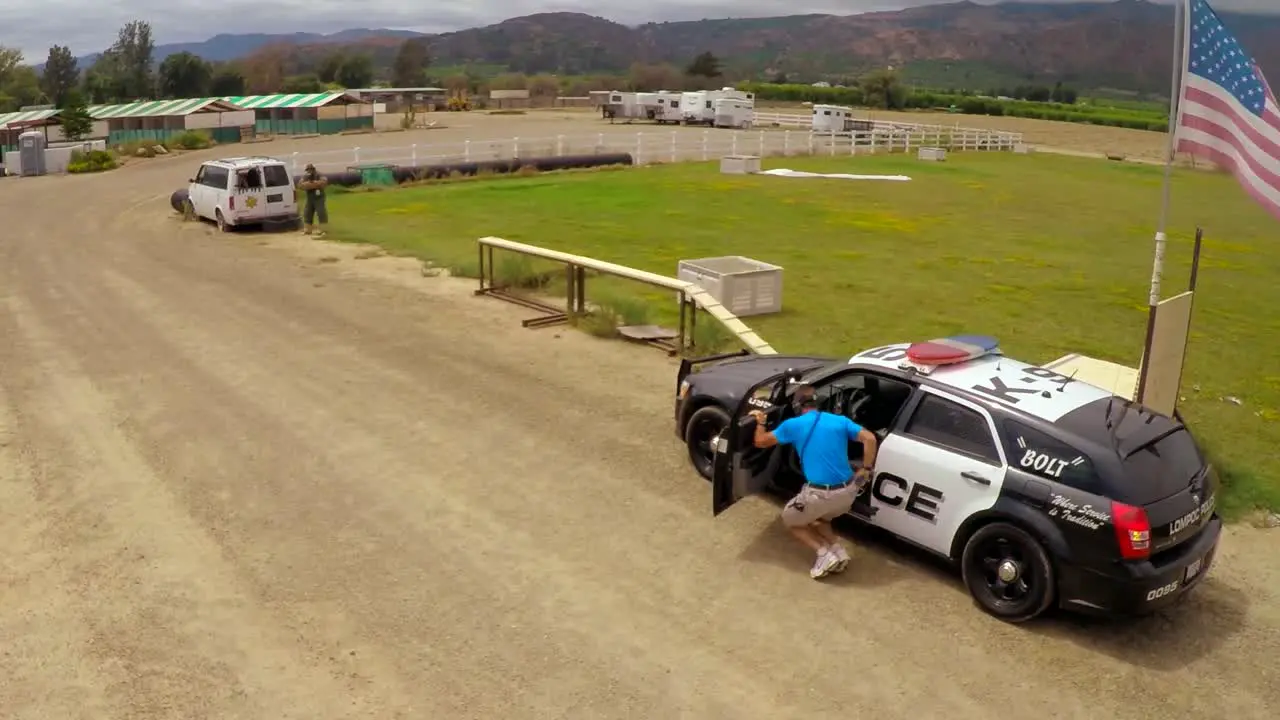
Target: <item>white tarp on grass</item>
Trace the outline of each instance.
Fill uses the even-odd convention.
[[[785,177],[808,178],[819,178],[863,180],[910,181],[910,177],[902,175],[861,175],[834,173],[830,174],[799,171],[787,169],[774,169],[763,171],[759,174]]]

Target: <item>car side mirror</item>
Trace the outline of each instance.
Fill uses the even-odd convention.
[[[188,183],[195,183],[195,181],[193,178],[188,180]]]

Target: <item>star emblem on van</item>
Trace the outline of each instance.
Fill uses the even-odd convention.
[[[246,203],[247,207],[251,209],[257,205],[257,198],[252,196],[246,199]]]

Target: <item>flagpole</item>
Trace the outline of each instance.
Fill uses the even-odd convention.
[[[1172,53],[1171,89],[1167,136],[1167,151],[1163,177],[1161,207],[1154,239],[1155,245],[1149,297],[1148,317],[1136,398],[1137,403],[1142,403],[1145,395],[1158,303],[1159,305],[1167,238],[1165,233],[1171,202],[1171,184],[1173,167],[1176,151],[1176,131],[1180,102],[1182,73],[1185,59],[1186,45],[1184,26],[1188,20],[1190,0],[1179,0],[1175,3],[1174,38]]]

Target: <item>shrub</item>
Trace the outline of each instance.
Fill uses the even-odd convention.
[[[73,151],[67,168],[67,172],[78,174],[100,172],[115,169],[118,165],[115,155],[106,151],[94,150],[87,153],[78,150]]]
[[[186,150],[194,150],[207,149],[215,144],[211,136],[206,132],[195,130],[187,130],[171,138],[166,144],[170,147]]]

